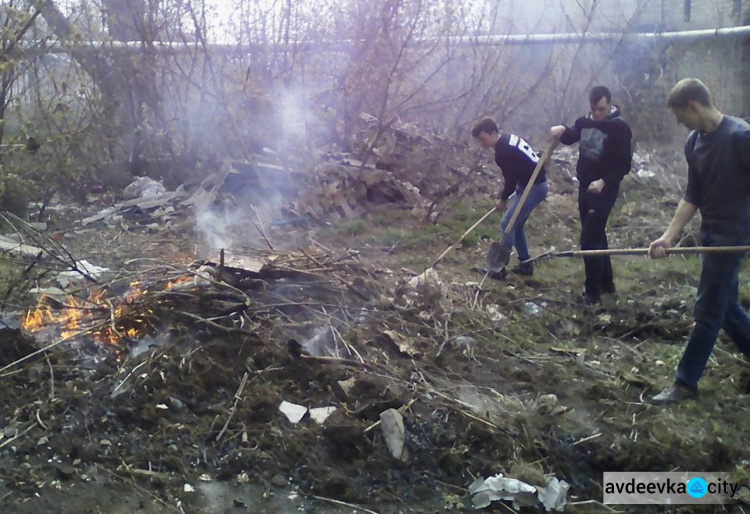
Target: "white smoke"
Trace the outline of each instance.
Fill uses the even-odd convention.
[[[305,124],[309,114],[305,106],[304,93],[300,90],[288,89],[282,93],[279,99],[281,123],[282,133],[286,139],[301,139],[305,137]]]
[[[214,254],[220,250],[234,247],[237,242],[230,235],[232,226],[236,225],[240,220],[242,213],[237,209],[224,208],[219,211],[210,207],[202,211],[196,213],[196,230],[202,238],[201,253],[205,253]]]

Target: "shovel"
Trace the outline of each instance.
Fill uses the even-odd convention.
[[[529,263],[542,261],[557,257],[584,257],[609,256],[648,255],[649,248],[635,248],[633,249],[617,249],[595,250],[580,250],[557,252],[553,250],[544,253],[534,258],[524,261],[524,263]],[[720,253],[735,253],[750,252],[750,246],[714,246],[710,247],[679,247],[665,248],[667,255],[676,254]]]
[[[510,258],[510,250],[507,249],[507,240],[514,227],[516,221],[523,205],[540,171],[556,147],[559,142],[559,138],[553,138],[549,140],[543,153],[536,166],[505,230],[501,241],[492,243],[486,256],[487,267],[489,271],[497,272],[504,268],[509,262]]]

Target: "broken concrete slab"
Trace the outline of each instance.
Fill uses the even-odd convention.
[[[15,254],[24,257],[35,257],[44,251],[41,248],[16,241],[14,239],[0,234],[0,252],[5,252]]]

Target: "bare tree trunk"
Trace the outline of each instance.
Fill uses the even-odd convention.
[[[115,121],[118,117],[118,105],[127,95],[126,85],[122,80],[118,80],[119,76],[113,66],[111,66],[101,54],[96,52],[71,51],[71,56],[89,76],[98,87],[104,99],[105,117]],[[73,42],[76,32],[72,24],[57,7],[52,0],[45,0],[41,14],[56,36],[63,42]],[[119,137],[114,124],[106,124],[105,129],[110,159],[115,160],[121,158],[113,143]]]

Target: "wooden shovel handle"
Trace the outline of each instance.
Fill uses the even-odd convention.
[[[557,253],[552,254],[556,256],[584,257],[591,256],[606,256],[629,255],[648,255],[649,248],[635,248],[633,249],[617,249],[595,250],[582,250]],[[716,246],[714,247],[674,247],[665,249],[667,254],[685,254],[708,253],[731,253],[750,252],[750,246]]]
[[[503,235],[507,236],[511,232],[528,195],[540,171],[558,144],[559,142],[559,138],[554,137],[549,139],[545,149],[534,170],[527,184],[508,224]]]

